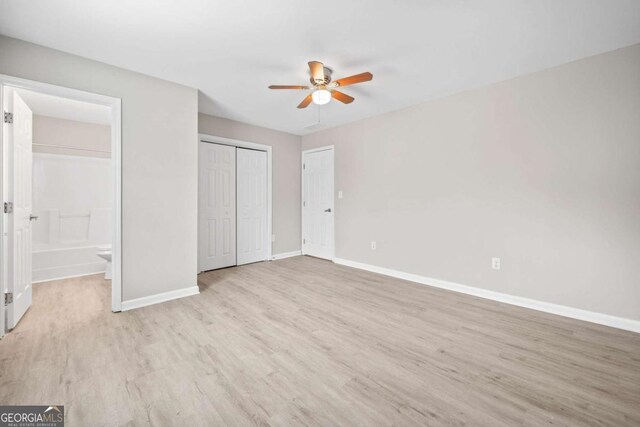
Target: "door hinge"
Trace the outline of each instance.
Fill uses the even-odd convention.
[[[13,123],[13,114],[5,111],[4,114],[4,123],[9,123],[9,124]]]
[[[306,207],[306,201],[303,201],[303,207]]]
[[[306,244],[306,239],[303,239],[303,244]]]
[[[7,214],[13,213],[13,203],[11,202],[4,202],[4,213],[9,213]]]
[[[306,169],[306,165],[307,164],[303,163],[303,170]]]
[[[4,305],[6,306],[12,303],[13,303],[13,293],[5,293],[4,296]]]

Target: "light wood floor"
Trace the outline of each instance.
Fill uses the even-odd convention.
[[[129,425],[487,425],[640,425],[640,335],[488,301],[339,266],[321,260],[300,257],[206,273],[200,276],[201,295],[119,314],[109,313],[110,285],[98,276],[35,285],[33,305],[17,328],[0,341],[0,404],[65,404],[68,426]]]

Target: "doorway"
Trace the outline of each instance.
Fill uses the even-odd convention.
[[[334,217],[335,213],[334,198],[334,146],[302,151],[302,254],[330,260],[334,259]]]
[[[2,305],[0,335],[16,326],[31,304],[34,283],[109,271],[111,278],[111,311],[121,311],[121,173],[120,99],[113,98],[42,83],[0,75],[0,100],[3,107],[2,136],[2,189],[3,199],[1,260],[2,270],[0,281],[7,304]]]
[[[199,135],[199,146],[198,268],[199,272],[268,260],[272,259],[272,189],[271,146],[207,135]]]

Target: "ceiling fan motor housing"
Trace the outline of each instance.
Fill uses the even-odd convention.
[[[331,69],[327,67],[323,67],[324,78],[322,81],[314,80],[313,76],[310,77],[310,81],[313,85],[318,86],[325,86],[331,82],[332,69],[331,71]]]

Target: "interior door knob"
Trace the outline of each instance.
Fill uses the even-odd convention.
[[[329,208],[324,211],[325,212],[331,212],[331,208]]]
[[[38,219],[38,215],[33,215],[32,213],[29,217],[30,222],[31,221],[36,220]]]

